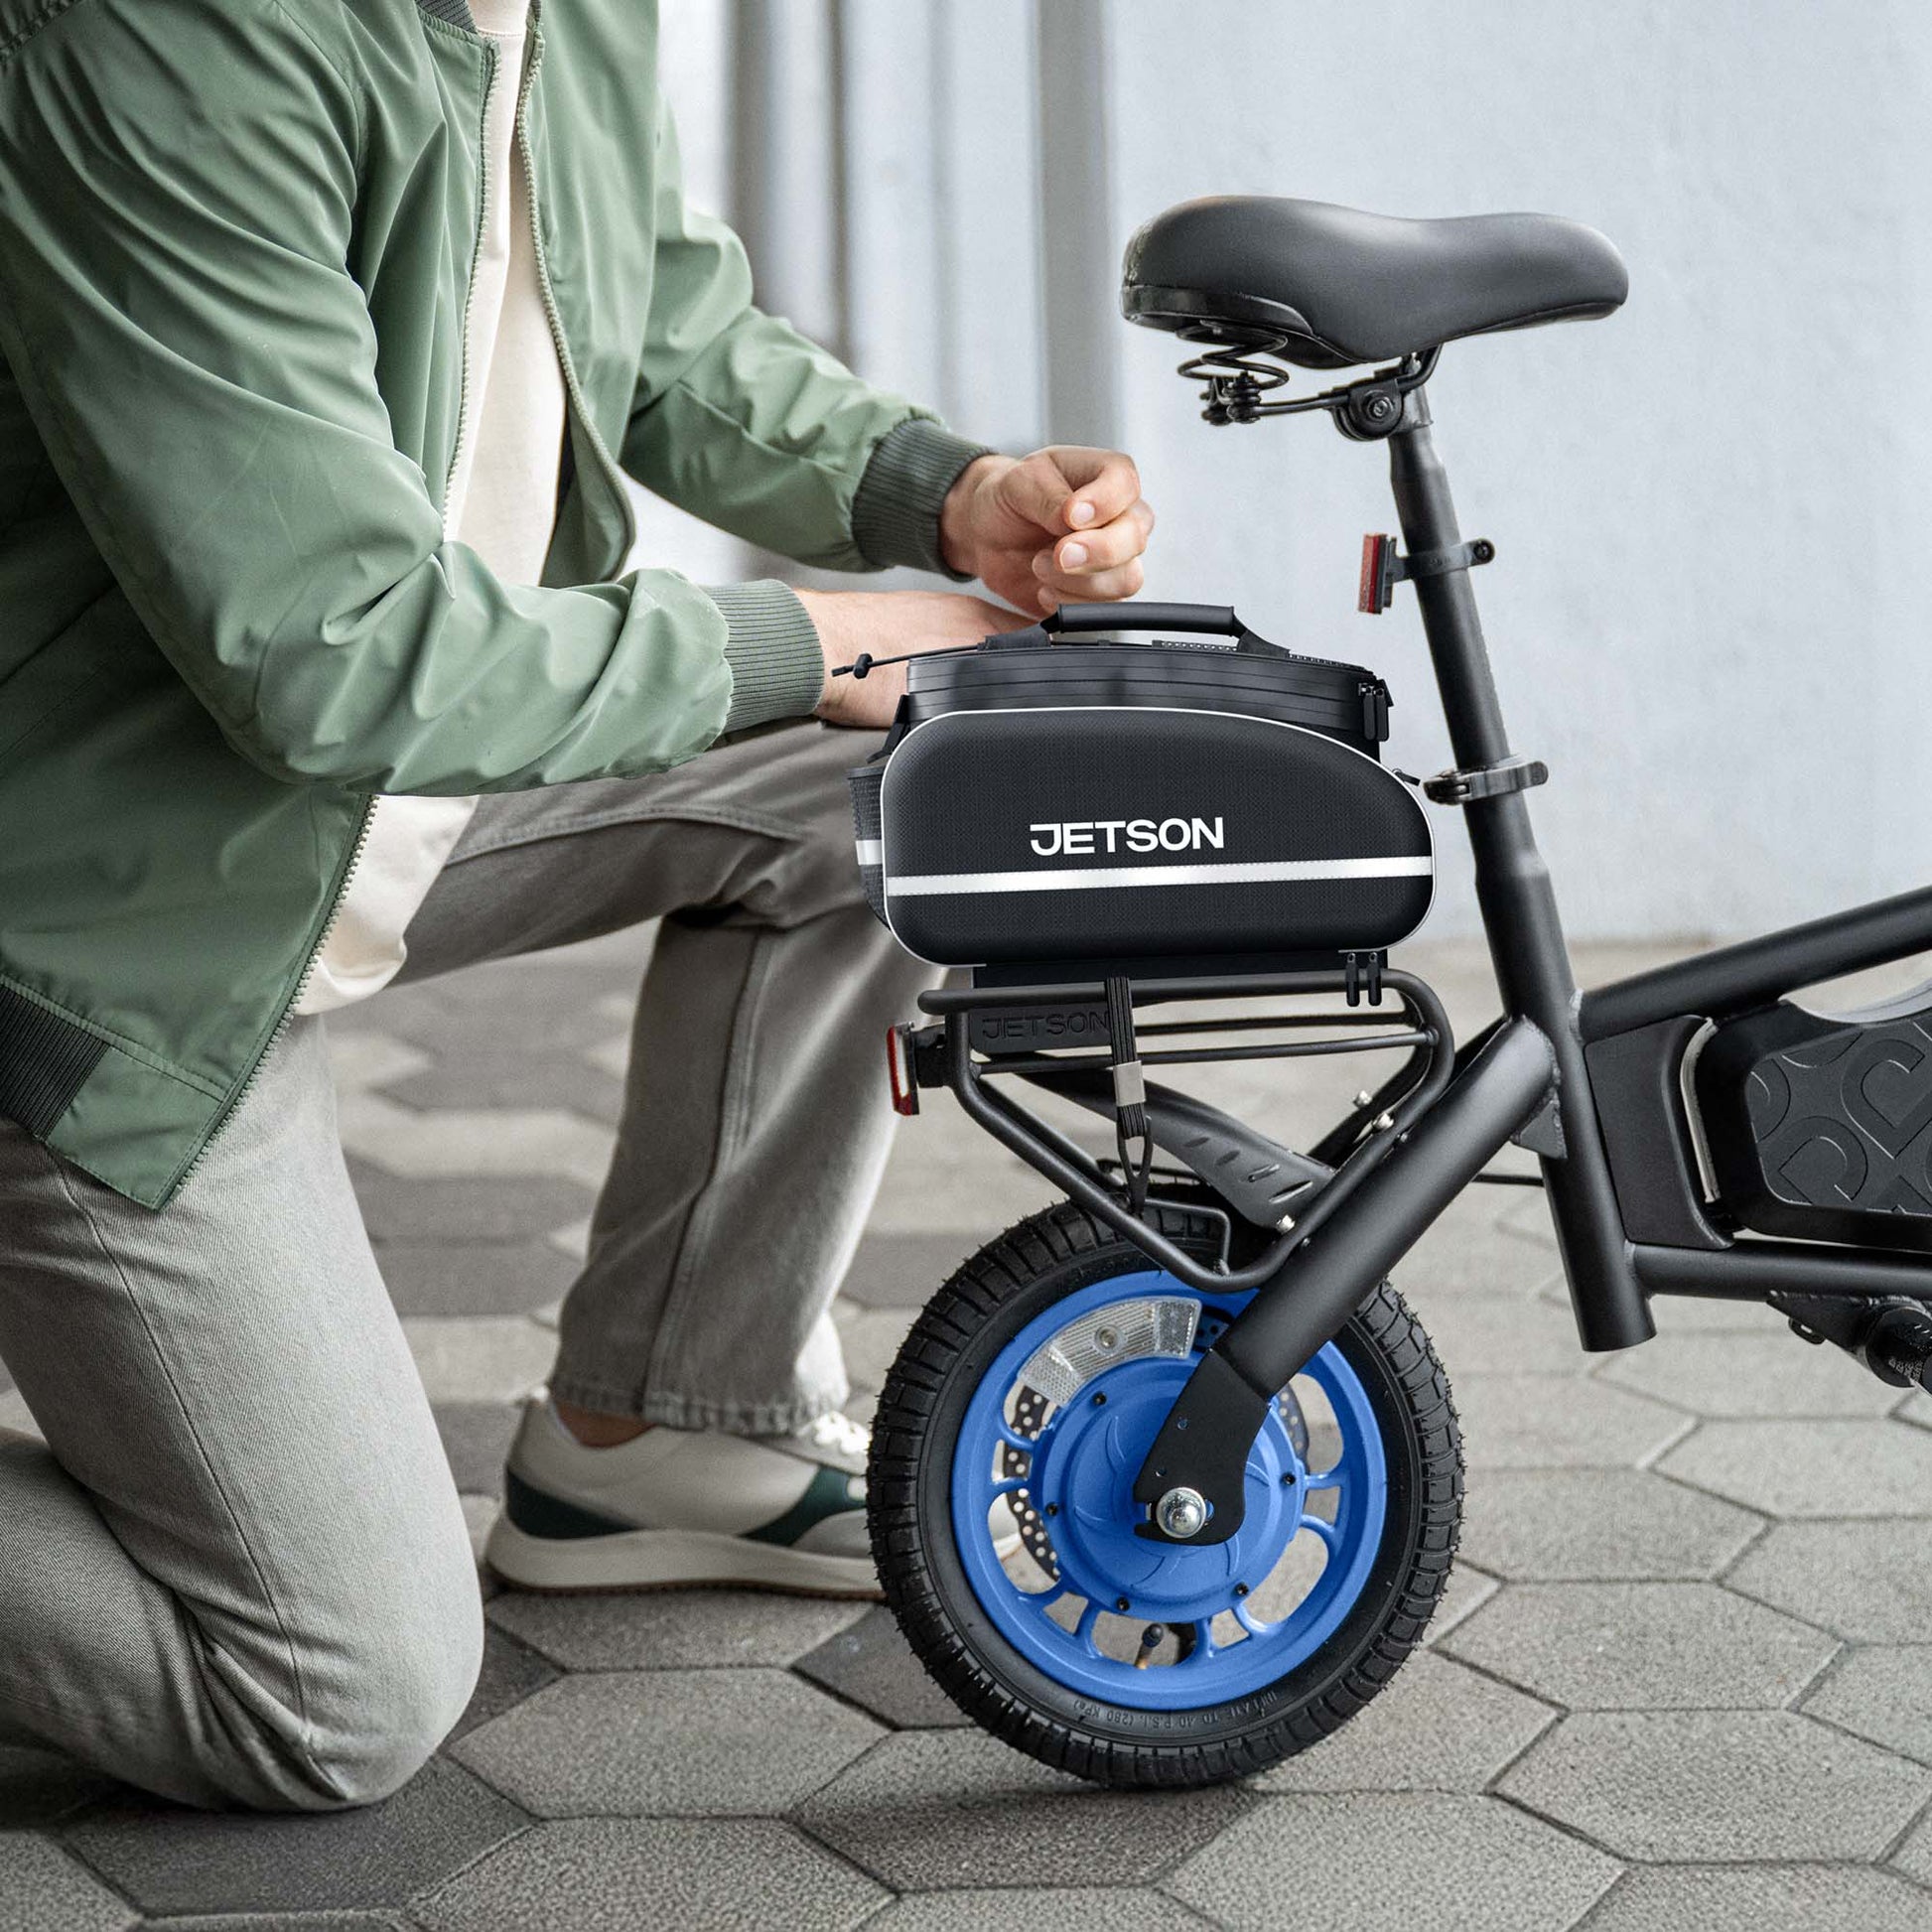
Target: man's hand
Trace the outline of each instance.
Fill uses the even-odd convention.
[[[1132,460],[1119,452],[1055,445],[1019,460],[995,456],[977,458],[957,479],[941,507],[941,551],[950,568],[978,577],[991,591],[1030,612],[1052,612],[1063,602],[1109,601],[1133,597],[1143,584],[1142,555],[1155,522]]]
[[[863,651],[882,658],[972,645],[990,633],[1024,627],[1029,619],[970,595],[916,592],[828,593],[800,590],[796,594],[817,627],[827,673],[816,715],[834,725],[879,729],[889,726],[905,687],[906,665],[898,664],[872,670],[864,679],[831,675],[834,669],[850,665]]]

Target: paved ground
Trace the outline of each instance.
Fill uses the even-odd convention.
[[[382,1808],[325,1821],[212,1818],[153,1805],[43,1758],[0,1751],[0,1928],[492,1927],[1077,1928],[1303,1925],[1777,1932],[1827,1921],[1876,1932],[1932,1926],[1932,1404],[1904,1403],[1835,1352],[1804,1348],[1759,1311],[1666,1308],[1664,1338],[1619,1359],[1578,1353],[1538,1194],[1475,1189],[1400,1275],[1449,1366],[1468,1437],[1470,1511],[1451,1602],[1395,1687],[1340,1736],[1246,1787],[1166,1799],[1090,1793],[967,1729],[920,1676],[880,1610],[707,1592],[595,1600],[494,1596],[485,1679],[462,1730],[424,1776]],[[547,1369],[550,1308],[568,1284],[617,1104],[638,946],[629,940],[386,995],[336,1029],[345,1131],[365,1204],[479,1532],[491,1514],[513,1398]],[[1043,1197],[1038,1183],[938,1102],[907,1134],[840,1310],[858,1378],[875,1389],[914,1306],[964,1252]],[[1406,962],[1437,980],[1465,1028],[1491,1004],[1475,952],[1436,946]],[[1226,1071],[1220,1092],[1284,1126],[1313,1088],[1271,1069]],[[1588,975],[1629,970],[1638,955],[1595,951]],[[0,1381],[0,1420],[25,1420]]]

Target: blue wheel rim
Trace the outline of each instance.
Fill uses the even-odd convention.
[[[1387,1460],[1376,1416],[1360,1378],[1332,1342],[1303,1372],[1326,1398],[1341,1441],[1335,1461],[1312,1475],[1296,1448],[1294,1418],[1274,1407],[1249,1457],[1244,1526],[1230,1542],[1191,1549],[1158,1544],[1132,1534],[1146,1513],[1132,1499],[1132,1484],[1154,1435],[1214,1330],[1211,1311],[1236,1312],[1249,1297],[1203,1297],[1163,1271],[1146,1270],[1093,1283],[1043,1310],[1004,1346],[970,1397],[954,1451],[951,1488],[954,1543],[975,1598],[1002,1635],[1023,1658],[1065,1689],[1134,1709],[1191,1711],[1254,1695],[1300,1667],[1331,1637],[1357,1602],[1374,1564],[1387,1514]],[[1026,1435],[1009,1414],[1023,1368],[1069,1325],[1112,1305],[1170,1298],[1190,1302],[1202,1312],[1191,1353],[1144,1355],[1101,1368]],[[1009,1577],[994,1539],[995,1502],[1012,1495],[1037,1509],[1058,1565],[1057,1584],[1030,1592]],[[1183,1659],[1143,1668],[1095,1647],[1094,1628],[1108,1614],[1162,1625],[1192,1646]],[[1278,1617],[1251,1608],[1294,1540],[1306,1532],[1324,1545],[1325,1563],[1312,1587]],[[1210,1625],[1229,1613],[1244,1635],[1217,1642]],[[1334,1494],[1332,1518],[1309,1511],[1311,1496]]]

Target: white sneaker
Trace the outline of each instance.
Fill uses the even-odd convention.
[[[841,1414],[826,1415],[793,1436],[757,1439],[659,1426],[614,1448],[588,1448],[570,1434],[542,1390],[528,1401],[506,1467],[506,1502],[487,1540],[485,1559],[505,1582],[540,1590],[614,1589],[696,1585],[751,1587],[832,1596],[877,1597],[880,1593],[866,1529],[864,1472],[870,1433]]]

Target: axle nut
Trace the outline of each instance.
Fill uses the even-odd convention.
[[[1194,1489],[1182,1486],[1167,1491],[1157,1503],[1155,1513],[1157,1524],[1166,1535],[1176,1540],[1187,1540],[1198,1534],[1206,1523],[1208,1511],[1205,1499]]]

